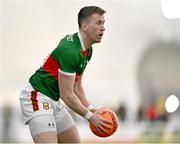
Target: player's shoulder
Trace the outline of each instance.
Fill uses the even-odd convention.
[[[62,38],[57,47],[55,50],[56,51],[60,52],[61,54],[66,53],[73,54],[74,52],[74,54],[78,52],[78,50],[80,47],[80,45],[77,33],[73,33],[75,34],[69,34]]]
[[[78,33],[73,33],[75,34],[67,35],[63,38],[61,40],[56,48],[52,51],[51,56],[58,61],[59,57],[64,58],[66,57],[68,59],[72,58],[79,59],[79,48],[80,50],[79,46],[80,47],[77,41],[78,41],[77,34]]]
[[[73,33],[75,34],[69,34],[65,36],[65,37],[61,39],[60,43],[58,45],[57,49],[60,51],[62,52],[60,53],[65,52],[72,53],[76,53],[80,47],[80,45],[77,33]]]
[[[72,48],[70,47],[75,47],[79,46],[78,37],[77,33],[73,33],[75,34],[69,34],[64,37],[60,42],[59,45],[62,47],[67,47]]]

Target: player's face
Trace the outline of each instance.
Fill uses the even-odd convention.
[[[103,35],[105,30],[104,25],[105,21],[104,19],[104,15],[94,14],[89,18],[89,20],[87,24],[87,32],[86,30],[88,37],[89,35],[90,40],[91,38],[92,43],[97,43],[101,42],[101,39]]]

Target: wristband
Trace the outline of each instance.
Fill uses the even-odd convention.
[[[90,105],[86,108],[89,110],[91,110],[95,108],[91,105]]]
[[[93,114],[92,112],[88,111],[84,117],[85,118],[88,120],[90,119]]]

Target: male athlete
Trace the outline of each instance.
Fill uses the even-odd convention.
[[[71,35],[68,35],[62,39],[57,47],[52,52],[47,58],[42,66],[33,74],[29,80],[29,84],[22,91],[20,96],[20,100],[21,106],[26,122],[29,126],[31,134],[35,143],[55,143],[60,142],[65,143],[70,142],[77,143],[81,142],[81,140],[76,126],[72,118],[66,109],[61,105],[60,98],[64,101],[66,105],[72,109],[75,112],[85,118],[90,122],[95,125],[98,131],[102,131],[107,132],[107,129],[111,127],[108,125],[112,123],[105,119],[101,115],[102,111],[96,111],[96,109],[91,106],[88,100],[85,95],[84,90],[82,86],[82,78],[84,70],[87,64],[91,57],[92,53],[92,44],[101,42],[101,39],[105,30],[104,25],[104,15],[105,11],[99,7],[93,6],[89,6],[87,7],[83,7],[79,12],[78,16],[79,32]]]

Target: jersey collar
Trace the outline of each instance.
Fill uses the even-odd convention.
[[[78,36],[80,40],[81,46],[83,51],[86,51],[86,49],[83,41],[81,36],[80,32],[78,32]]]

